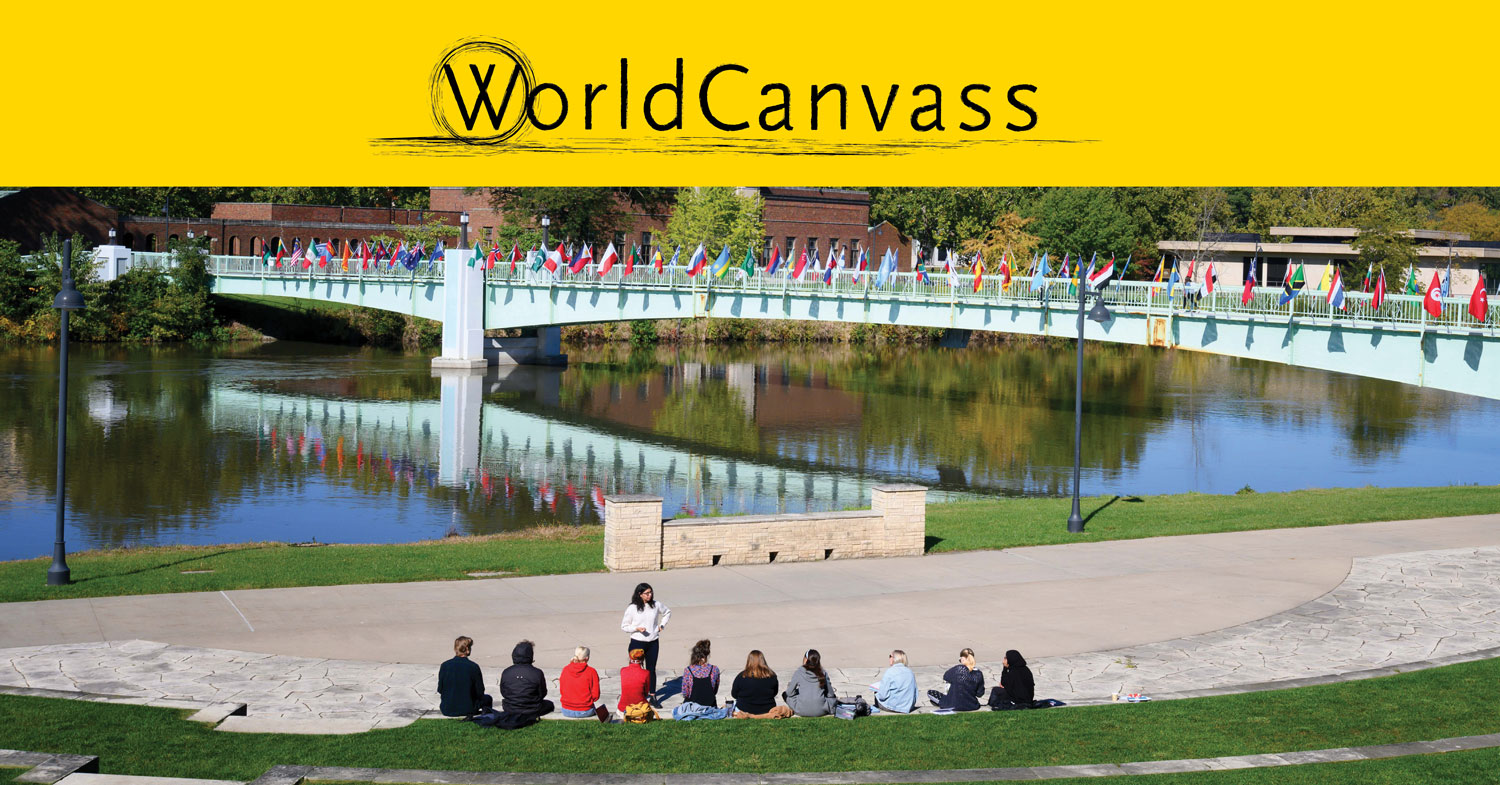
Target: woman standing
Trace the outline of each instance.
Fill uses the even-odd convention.
[[[625,610],[621,630],[631,634],[627,650],[641,649],[645,652],[644,663],[649,676],[650,701],[653,706],[660,707],[655,697],[657,686],[656,666],[660,633],[670,620],[671,612],[663,603],[655,601],[653,588],[648,583],[640,583],[633,592],[630,603]]]

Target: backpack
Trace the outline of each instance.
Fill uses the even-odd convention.
[[[491,708],[476,715],[472,718],[472,722],[478,726],[483,727],[494,727],[499,720],[500,714]]]
[[[624,721],[628,723],[646,723],[660,719],[648,702],[641,702],[627,706],[623,713]]]
[[[837,698],[833,715],[842,719],[853,719],[857,717],[870,716],[870,707],[862,696],[854,696],[853,698],[843,697]]]

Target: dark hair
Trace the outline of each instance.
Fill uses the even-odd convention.
[[[633,593],[631,599],[631,603],[635,605],[638,610],[644,610],[646,603],[642,598],[642,593],[646,591],[653,591],[653,598],[649,603],[655,608],[654,591],[648,583],[643,582],[638,584]]]
[[[827,676],[821,665],[821,660],[820,653],[815,649],[808,649],[805,655],[803,667],[808,671],[814,674],[818,677],[820,689],[827,691]]]
[[[760,650],[753,650],[748,653],[746,664],[742,675],[751,678],[770,678],[775,676]]]
[[[706,663],[709,658],[711,645],[709,640],[705,639],[697,641],[691,650],[690,665],[696,665]]]

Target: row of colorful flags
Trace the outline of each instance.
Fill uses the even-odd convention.
[[[620,264],[623,275],[633,275],[638,266],[649,266],[657,275],[678,264],[683,248],[677,245],[668,263],[660,246],[653,247],[648,260],[641,245],[632,246],[623,258],[612,241],[596,260],[590,243],[575,251],[563,243],[548,251],[535,246],[523,253],[518,241],[507,254],[499,244],[486,250],[482,241],[475,241],[467,264],[485,271],[507,262],[513,274],[521,263],[533,272],[585,274],[591,267],[600,278]],[[850,266],[844,249],[821,260],[818,249],[803,247],[791,264],[775,243],[762,261],[752,247],[738,264],[733,263],[728,243],[710,263],[705,245],[700,243],[689,258],[686,275],[722,278],[732,271],[742,281],[760,273],[768,276],[783,275],[800,282],[810,275],[831,286],[839,272],[849,269],[856,284],[869,272],[869,253],[861,249]],[[344,240],[341,254],[334,242],[317,243],[305,250],[298,238],[289,252],[279,238],[274,251],[267,244],[261,258],[267,266],[297,265],[327,267],[336,260],[344,272],[356,259],[362,268],[399,265],[412,272],[424,261],[430,266],[445,259],[446,249],[440,239],[430,255],[422,242],[411,246],[401,241],[369,243]],[[1069,280],[1069,295],[1076,293],[1080,277],[1095,291],[1126,275],[1133,261],[1130,256],[1117,268],[1114,254],[1100,266],[1096,252],[1084,272],[1081,255],[1075,264],[1067,253],[1056,276]],[[1436,270],[1431,285],[1423,291],[1414,269],[1407,270],[1406,294],[1424,294],[1424,307],[1433,317],[1441,316],[1441,298],[1451,295],[1451,265],[1441,281]],[[1345,283],[1337,265],[1327,264],[1318,287],[1331,307],[1345,311]],[[1184,276],[1176,259],[1169,272],[1161,259],[1150,282],[1165,285],[1170,298],[1176,285],[1194,281],[1198,260],[1190,260]],[[1287,266],[1279,304],[1286,307],[1305,287],[1304,265]],[[1046,251],[1033,258],[1022,277],[1030,278],[1032,291],[1042,290],[1051,272]],[[1388,290],[1383,269],[1376,278],[1372,264],[1365,276],[1361,290],[1368,294],[1373,280],[1372,310],[1381,308]],[[1486,285],[1481,273],[1469,301],[1469,314],[1484,323],[1488,308]],[[888,248],[874,274],[873,286],[883,290],[898,265],[896,253]],[[1248,305],[1257,284],[1258,255],[1249,265],[1240,301]],[[965,274],[972,277],[972,291],[979,292],[987,271],[981,251]],[[996,272],[1002,292],[1009,290],[1015,267],[1003,252]],[[1212,295],[1219,282],[1214,261],[1208,261],[1199,286],[1203,295]],[[950,288],[960,288],[960,272],[951,255],[943,264]],[[925,260],[918,260],[914,269],[919,283],[932,284]]]

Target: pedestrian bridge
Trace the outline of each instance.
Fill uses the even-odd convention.
[[[483,365],[482,330],[652,319],[784,319],[990,331],[1074,339],[1078,334],[1077,301],[1066,279],[1049,279],[1036,290],[1029,279],[1015,279],[1003,290],[998,276],[986,276],[976,291],[971,276],[896,274],[880,289],[872,276],[839,271],[831,283],[760,274],[742,279],[735,272],[721,279],[687,276],[684,268],[667,268],[661,275],[643,265],[626,277],[620,264],[601,277],[592,268],[578,275],[537,273],[503,264],[488,272],[468,265],[469,251],[448,251],[448,260],[416,268],[340,269],[338,263],[306,269],[268,268],[256,257],[213,256],[209,265],[214,293],[287,297],[377,308],[444,322],[443,355],[434,364]],[[1467,314],[1467,298],[1445,298],[1440,318],[1426,313],[1420,296],[1388,295],[1377,313],[1368,294],[1348,293],[1345,311],[1334,311],[1320,292],[1305,291],[1286,306],[1279,305],[1279,287],[1257,287],[1248,303],[1241,304],[1241,288],[1224,288],[1192,301],[1182,289],[1131,280],[1107,286],[1103,298],[1113,317],[1104,323],[1085,322],[1085,339],[1178,348],[1346,373],[1492,398],[1500,397],[1500,303],[1491,304],[1484,324]],[[169,264],[162,254],[134,254],[133,263]]]

